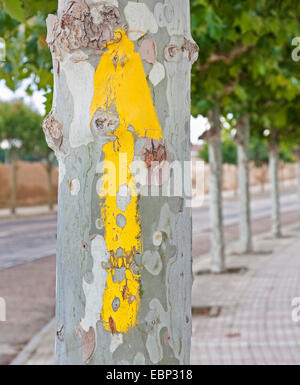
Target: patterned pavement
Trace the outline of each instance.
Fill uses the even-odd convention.
[[[260,241],[260,247],[263,252],[245,257],[232,255],[229,260],[229,267],[235,269],[242,267],[242,271],[238,274],[226,274],[218,276],[202,274],[196,276],[194,288],[194,315],[192,349],[192,364],[215,365],[300,365],[300,323],[293,322],[292,315],[292,300],[300,295],[300,249],[299,228],[289,232],[289,236],[280,240],[275,241],[267,237]],[[206,269],[205,262],[196,269],[202,271]],[[271,247],[275,250],[272,254],[267,252]]]

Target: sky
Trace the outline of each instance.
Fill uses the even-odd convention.
[[[15,98],[22,98],[26,104],[31,106],[37,109],[43,116],[45,113],[45,109],[43,103],[45,99],[43,95],[43,92],[35,91],[32,96],[28,96],[25,91],[27,87],[31,82],[30,79],[23,82],[22,86],[15,92],[13,92],[6,87],[4,80],[0,80],[0,100],[5,101],[9,101]],[[209,128],[207,119],[201,116],[197,118],[191,117],[191,142],[193,145],[202,143],[198,140],[198,138],[205,130]]]

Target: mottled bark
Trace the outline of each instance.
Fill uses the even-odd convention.
[[[270,159],[269,160],[270,178],[271,190],[272,208],[272,212],[271,216],[272,220],[272,232],[273,236],[277,238],[281,237],[281,229],[280,206],[280,201],[279,180],[278,176],[279,154],[279,143],[276,137],[272,137],[270,141],[269,150],[269,155]]]
[[[55,83],[53,109],[44,123],[44,129],[49,146],[55,150],[59,163],[58,243],[57,252],[57,330],[56,351],[58,364],[188,364],[190,355],[192,263],[191,256],[191,210],[185,203],[185,197],[155,197],[140,193],[148,190],[148,184],[135,191],[130,182],[136,177],[130,165],[124,170],[125,157],[129,162],[138,159],[148,174],[153,177],[152,161],[160,168],[170,159],[181,163],[190,160],[189,134],[190,114],[190,71],[198,51],[190,36],[189,0],[140,1],[108,0],[104,1],[69,2],[60,0],[58,16],[49,15],[47,40],[53,55]],[[110,161],[119,179],[115,182],[112,176],[105,185],[105,172],[102,161]],[[102,193],[106,184],[112,189],[117,186],[116,197]],[[160,184],[166,182],[165,178],[158,178]],[[185,180],[189,188],[190,175]],[[150,186],[160,190],[162,186]]]
[[[217,104],[213,110],[209,115],[209,119],[211,127],[209,138],[209,151],[210,173],[210,206],[211,228],[211,255],[212,259],[211,264],[211,271],[214,273],[222,273],[225,269],[225,246],[224,239],[223,216],[222,182],[222,148],[221,133],[220,110],[219,106]]]
[[[13,147],[12,147],[10,151],[10,155],[11,175],[11,189],[10,206],[11,214],[15,214],[16,213],[17,203],[17,173],[19,157],[18,150]]]
[[[252,241],[251,216],[250,201],[249,178],[249,146],[250,126],[249,117],[245,116],[239,120],[237,130],[236,140],[238,145],[238,165],[239,187],[240,218],[240,252],[243,254],[249,253],[253,250]]]
[[[47,160],[46,167],[47,176],[48,190],[48,202],[49,210],[51,213],[54,209],[54,191],[53,187],[52,174],[53,166],[50,160]]]

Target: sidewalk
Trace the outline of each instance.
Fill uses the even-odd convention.
[[[300,295],[300,282],[299,277],[300,261],[299,254],[300,244],[299,231],[299,224],[291,227],[285,231],[286,237],[275,241],[270,236],[264,235],[257,238],[256,243],[257,253],[247,256],[239,256],[233,252],[236,246],[232,247],[228,262],[228,267],[231,273],[216,276],[208,274],[209,263],[208,259],[197,261],[194,268],[197,273],[193,290],[193,318],[192,364],[221,365],[294,365],[300,363],[300,324],[292,321],[292,300]],[[272,248],[274,252],[269,253]]]
[[[292,322],[292,299],[300,296],[300,285],[299,274],[300,264],[299,251],[300,247],[299,224],[285,227],[285,237],[275,241],[267,234],[261,234],[255,238],[256,251],[253,255],[241,256],[235,253],[237,246],[234,242],[228,248],[228,264],[229,272],[221,275],[212,275],[207,272],[209,268],[209,256],[196,258],[194,264],[195,282],[193,290],[193,331],[191,364],[262,364],[266,365],[287,364],[300,364],[300,325]],[[54,339],[55,333],[54,320],[47,329],[38,334],[33,342],[21,354],[14,363],[29,365],[37,365],[41,364],[52,365],[54,361]]]
[[[45,206],[21,207],[16,209],[16,213],[15,216],[11,215],[10,209],[0,209],[0,219],[5,219],[7,218],[12,219],[20,217],[26,217],[43,215],[56,214],[57,210],[57,206],[55,204],[53,212],[49,212],[49,208],[46,204]]]

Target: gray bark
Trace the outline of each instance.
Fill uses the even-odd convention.
[[[211,235],[211,255],[212,259],[211,264],[211,271],[214,273],[222,273],[225,269],[225,244],[224,239],[223,216],[222,182],[222,148],[221,133],[220,110],[217,104],[213,111],[209,115],[209,119],[211,126],[209,142],[210,181],[210,199]]]
[[[68,15],[64,24],[53,15],[48,18],[48,42],[53,54],[55,78],[53,110],[44,123],[44,129],[48,143],[56,152],[59,162],[60,177],[59,188],[57,263],[57,329],[56,354],[58,364],[88,364],[92,365],[125,364],[188,364],[190,359],[192,263],[191,254],[191,210],[186,206],[184,197],[155,197],[139,196],[138,211],[140,218],[140,237],[143,247],[136,251],[130,267],[118,268],[112,266],[112,252],[108,249],[106,237],[111,228],[100,215],[100,205],[105,204],[97,192],[103,173],[99,163],[105,159],[104,146],[111,141],[111,137],[100,135],[96,129],[111,129],[111,124],[106,123],[109,115],[115,127],[120,124],[117,105],[113,111],[97,111],[100,117],[90,116],[91,103],[97,91],[94,87],[95,72],[106,54],[95,47],[106,36],[113,40],[112,32],[128,24],[128,34],[134,41],[136,53],[140,50],[153,101],[163,132],[164,142],[150,144],[145,138],[135,138],[135,156],[145,162],[149,160],[147,149],[156,148],[156,153],[149,154],[158,160],[168,158],[182,162],[190,160],[189,134],[190,114],[190,75],[192,62],[197,57],[197,49],[190,36],[189,0],[142,1],[108,0],[93,9],[94,20],[90,18],[90,9],[78,2],[72,5],[60,0],[58,16],[63,18],[66,8]],[[111,269],[113,271],[115,284],[125,281],[125,275],[136,276],[140,271],[139,288],[140,302],[137,313],[137,322],[126,331],[121,330],[117,323],[120,307],[134,303],[136,297],[127,298],[127,283],[119,297],[110,302],[111,315],[107,323],[101,311],[107,302],[104,298]],[[117,205],[125,210],[130,201],[127,187],[125,195],[117,194]],[[126,227],[126,218],[118,214],[117,227]],[[128,111],[139,113],[132,100],[128,100]],[[122,58],[117,55],[113,59],[119,71]],[[123,251],[121,242],[117,254],[119,262]],[[129,124],[128,131],[133,132],[136,128]],[[122,64],[126,76],[126,59]],[[75,33],[65,32],[74,21],[70,28]],[[127,84],[132,90],[136,84]],[[121,42],[115,37],[114,45]],[[108,17],[101,13],[104,8]],[[190,184],[190,176],[185,183]]]
[[[278,176],[279,154],[279,142],[275,139],[271,139],[269,151],[270,159],[269,158],[270,180],[271,188],[272,210],[272,216],[271,214],[272,222],[272,233],[275,238],[281,237],[281,231],[280,208],[280,203],[279,180]]]
[[[12,147],[10,151],[10,156],[11,176],[11,190],[10,207],[11,213],[12,215],[16,214],[17,202],[17,172],[18,166],[17,161],[18,163],[19,157],[18,150],[13,147]]]
[[[54,208],[54,195],[52,177],[52,172],[53,168],[52,164],[50,160],[47,160],[46,169],[47,174],[48,192],[48,201],[49,211],[52,212]]]
[[[297,165],[296,163],[297,182],[297,187],[299,199],[300,202],[300,148],[295,151]]]
[[[240,252],[243,254],[250,253],[253,249],[252,240],[251,217],[250,201],[249,178],[249,142],[250,128],[249,117],[245,116],[245,117],[240,119],[238,125],[237,139],[238,145],[238,164],[239,186],[240,217]]]

